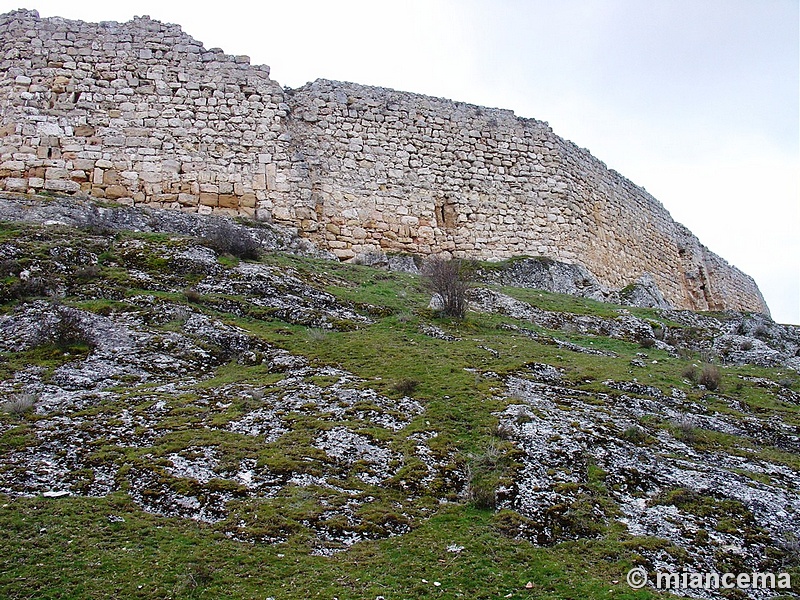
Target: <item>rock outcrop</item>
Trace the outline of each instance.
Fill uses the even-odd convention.
[[[429,312],[419,276],[267,249],[294,249],[296,238],[274,226],[244,226],[223,215],[209,217],[150,208],[106,206],[75,199],[10,199],[0,206],[0,317],[0,520],[9,541],[0,597],[85,596],[85,578],[64,576],[101,537],[114,577],[133,581],[178,538],[176,553],[219,546],[252,574],[225,568],[234,578],[284,582],[280,575],[265,578],[263,568],[289,554],[295,574],[317,573],[334,564],[336,577],[364,578],[365,558],[418,548],[407,579],[391,577],[358,597],[420,597],[420,574],[446,572],[448,593],[462,575],[474,584],[463,597],[486,597],[486,579],[443,557],[493,554],[485,573],[529,569],[492,596],[514,595],[530,576],[544,591],[580,554],[579,577],[596,579],[600,596],[634,564],[650,572],[797,572],[800,372],[800,327],[776,324],[763,315],[626,308],[516,287],[476,286],[469,290],[470,315],[462,322]],[[230,237],[252,237],[262,249],[253,261],[216,248],[210,224],[228,224]],[[517,283],[562,273],[564,286],[577,274],[553,262],[542,272],[519,267]],[[147,551],[131,571],[123,571],[134,537]],[[175,589],[174,570],[153,569],[164,595]],[[688,598],[728,598],[727,590],[685,590]],[[341,553],[307,570],[293,560]],[[232,597],[285,597],[263,586],[257,594],[226,594]],[[754,590],[750,599],[776,598],[782,590]],[[289,598],[312,598],[318,589],[291,591]]]
[[[541,255],[586,267],[603,286],[620,290],[648,272],[669,304],[695,310],[744,310],[769,314],[755,281],[704,247],[691,232],[676,222],[656,199],[574,144],[557,136],[545,122],[517,117],[512,112],[356,84],[319,80],[295,90],[285,90],[269,77],[269,67],[250,65],[247,56],[230,56],[218,49],[208,50],[179,28],[142,17],[127,23],[86,23],[58,18],[41,19],[35,11],[20,10],[0,16],[0,190],[86,194],[121,202],[194,212],[252,216],[295,226],[306,237],[345,260],[382,253],[447,254],[496,260],[521,255]]]

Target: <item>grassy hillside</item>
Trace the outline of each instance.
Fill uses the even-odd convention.
[[[650,588],[634,592],[624,581],[630,567],[728,571],[789,570],[798,578],[800,376],[785,366],[733,365],[711,337],[736,320],[742,339],[767,350],[780,344],[766,334],[749,338],[752,315],[694,315],[623,307],[534,290],[485,286],[472,292],[472,309],[462,321],[443,318],[427,308],[430,297],[420,277],[272,251],[250,261],[217,252],[213,240],[170,234],[9,223],[0,226],[0,395],[6,398],[0,418],[0,597],[11,598],[651,598],[664,594]]]

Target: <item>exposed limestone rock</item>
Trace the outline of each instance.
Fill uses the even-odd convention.
[[[78,227],[92,227],[100,230],[174,233],[202,237],[211,236],[222,223],[226,228],[225,234],[250,238],[260,247],[266,250],[286,250],[328,257],[329,253],[320,252],[309,240],[298,238],[295,229],[261,222],[253,222],[248,226],[221,215],[207,216],[160,209],[144,206],[131,207],[109,204],[104,206],[96,201],[65,198],[45,199],[0,193],[0,218],[5,221],[27,222]]]
[[[0,244],[0,456],[0,491],[10,524],[21,522],[15,504],[37,507],[27,522],[36,531],[40,517],[70,518],[57,503],[90,508],[95,524],[139,522],[139,511],[198,521],[197,536],[228,536],[248,555],[255,545],[289,542],[305,554],[328,555],[363,541],[402,535],[417,527],[423,544],[454,521],[465,546],[439,536],[430,564],[439,569],[450,553],[469,556],[493,543],[508,549],[507,534],[547,546],[569,539],[599,550],[601,592],[611,574],[605,552],[618,552],[615,568],[642,563],[648,570],[761,571],[794,568],[800,500],[797,373],[800,344],[800,328],[775,324],[766,316],[737,313],[702,314],[662,309],[636,311],[568,298],[561,300],[589,314],[561,312],[551,297],[539,308],[536,292],[513,290],[526,302],[483,286],[469,290],[472,314],[460,322],[432,317],[417,278],[282,253],[267,253],[254,262],[221,254],[199,237],[155,232],[162,212],[118,207],[95,213],[53,201],[56,217],[84,227],[3,222]],[[780,369],[725,369],[724,385],[714,392],[682,375],[692,362],[677,355],[688,348],[702,352],[691,359],[778,365]],[[480,517],[474,536],[463,529],[476,510],[459,504],[480,488],[495,510]],[[104,222],[151,226],[146,233],[110,231],[80,217],[116,212]],[[15,411],[5,399],[29,397],[28,407]],[[191,228],[195,216],[167,213],[181,224]],[[128,548],[130,531],[115,542]],[[32,211],[40,222],[55,214]],[[503,559],[514,568],[516,550]],[[713,590],[697,597],[722,598]],[[95,504],[114,512],[94,512]],[[775,597],[769,590],[753,598]]]
[[[508,394],[517,401],[500,413],[502,431],[524,452],[522,475],[514,490],[509,490],[501,505],[513,508],[529,519],[527,528],[519,534],[542,544],[593,536],[592,522],[615,519],[625,524],[632,536],[657,536],[686,551],[683,559],[665,547],[641,550],[648,568],[678,571],[711,572],[724,571],[723,564],[733,558],[743,571],[778,569],[780,564],[767,562],[766,548],[777,539],[792,539],[797,533],[796,515],[800,512],[800,499],[795,492],[800,484],[797,471],[759,456],[735,456],[722,452],[698,451],[689,443],[694,427],[763,441],[767,439],[791,453],[800,450],[796,429],[778,420],[764,420],[752,415],[740,420],[712,412],[679,397],[665,396],[657,387],[623,385],[629,393],[621,396],[589,394],[561,385],[546,369],[542,376],[535,369],[528,378],[510,377],[507,381]],[[682,590],[693,598],[719,597],[714,591]],[[651,424],[665,422],[673,424],[672,434]],[[592,485],[602,480],[602,492]],[[602,498],[604,493],[614,502],[610,504]],[[620,389],[616,381],[608,386]],[[575,511],[576,501],[583,512]]]
[[[653,278],[649,274],[645,274],[632,284],[621,291],[619,295],[621,302],[628,305],[649,308],[659,308],[668,309],[672,308],[671,304],[666,301]]]
[[[767,367],[784,366],[800,372],[800,331],[796,326],[778,324],[763,315],[749,315],[731,312],[724,320],[687,311],[663,310],[663,315],[682,326],[666,329],[630,314],[624,309],[613,319],[543,310],[489,288],[472,288],[468,293],[470,309],[477,312],[499,313],[518,319],[524,319],[540,327],[585,335],[599,335],[639,342],[649,339],[654,346],[675,355],[677,346],[717,356],[725,364],[753,364]],[[553,339],[553,343],[581,352],[603,354],[607,351],[584,348],[563,340]],[[533,331],[524,331],[533,337],[541,337]],[[656,339],[656,329],[662,339]]]
[[[93,344],[88,355],[68,362],[49,374],[38,367],[19,372],[14,380],[0,382],[0,396],[21,385],[40,397],[33,431],[36,446],[5,452],[0,476],[0,493],[15,495],[42,495],[55,498],[72,494],[103,496],[124,488],[133,501],[149,512],[218,524],[233,521],[226,531],[231,538],[275,542],[283,538],[250,534],[232,514],[231,501],[244,498],[270,498],[291,488],[331,489],[348,500],[345,505],[329,506],[314,527],[320,554],[344,548],[360,540],[407,532],[410,516],[391,523],[366,524],[358,509],[374,500],[369,488],[344,488],[337,484],[358,464],[358,479],[368,486],[380,486],[398,472],[406,459],[350,427],[400,431],[425,409],[413,398],[390,399],[362,386],[363,381],[344,370],[327,367],[311,367],[305,359],[275,348],[237,328],[170,304],[151,306],[144,297],[138,310],[104,316],[38,301],[0,318],[0,351],[22,351],[41,342],[42,331],[57,325],[60,311],[66,311]],[[132,460],[111,456],[99,462],[94,453],[99,446],[110,444],[118,450],[157,447],[159,440],[185,427],[177,420],[173,431],[169,416],[181,410],[181,397],[198,395],[194,405],[209,408],[199,425],[208,431],[224,431],[258,439],[257,446],[273,443],[293,429],[293,418],[301,414],[348,424],[320,430],[313,445],[327,457],[320,475],[278,472],[247,457],[232,464],[218,446],[193,446],[169,453],[145,453]],[[232,358],[242,364],[261,364],[278,378],[277,390],[267,394],[260,389],[235,384],[218,387],[195,386]],[[441,466],[421,439],[417,447],[427,482],[435,479]],[[123,389],[143,383],[152,384],[151,395],[137,395],[137,407],[125,405]],[[233,402],[249,407],[236,419],[225,419]],[[158,325],[180,318],[180,330],[166,334]],[[407,488],[403,494],[410,502],[418,492]],[[318,378],[334,379],[336,383],[322,387]],[[285,283],[289,286],[298,284],[290,275]],[[286,296],[285,302],[299,301],[298,297]],[[91,415],[80,412],[95,407]]]
[[[524,319],[543,327],[555,330],[561,329],[581,334],[600,335],[636,341],[653,337],[653,329],[651,323],[633,316],[624,311],[620,311],[620,315],[612,320],[592,316],[546,311],[487,288],[476,288],[469,291],[470,309],[482,312],[495,312],[507,315],[517,319]]]
[[[539,289],[557,293],[576,295],[602,301],[616,299],[610,290],[601,285],[595,276],[580,264],[570,264],[543,257],[514,259],[498,268],[486,268],[477,270],[476,277],[483,281],[517,287]]]

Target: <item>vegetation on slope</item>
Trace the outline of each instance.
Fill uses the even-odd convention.
[[[550,418],[525,390],[546,381],[558,414],[573,414],[577,437],[589,406],[610,414],[620,405],[675,397],[709,419],[692,421],[642,412],[639,422],[613,424],[602,435],[652,453],[666,440],[701,456],[728,455],[742,458],[741,476],[759,485],[791,486],[800,471],[796,432],[800,422],[798,377],[788,369],[718,364],[717,390],[688,375],[719,358],[680,348],[646,344],[635,336],[590,334],[581,318],[612,319],[629,313],[682,340],[690,329],[660,311],[619,307],[530,289],[494,289],[547,315],[548,327],[501,312],[469,312],[464,319],[443,318],[427,308],[430,296],[419,276],[272,252],[248,262],[206,250],[197,238],[4,223],[0,228],[0,297],[6,337],[25,312],[37,310],[44,324],[23,346],[0,353],[0,394],[36,393],[35,411],[6,409],[0,416],[0,523],[3,532],[0,595],[10,598],[378,598],[651,598],[658,592],[628,588],[624,574],[635,564],[652,569],[656,555],[693,565],[684,548],[662,537],[633,535],[622,523],[617,500],[619,479],[585,456],[582,474],[558,479],[552,488],[566,503],[548,513],[549,530],[519,497],[518,484],[533,466],[525,442],[531,424]],[[747,543],[765,551],[764,567],[798,570],[797,538],[774,539],[741,503],[672,487],[650,498],[653,505],[704,518],[705,536],[745,530]],[[128,327],[126,336],[143,336],[167,363],[129,364],[88,385],[74,375],[106,347],[89,322]],[[45,461],[73,466],[60,480],[49,476]],[[742,427],[714,430],[717,416]],[[784,437],[765,426],[772,421],[786,429]],[[726,555],[715,566],[736,568]]]

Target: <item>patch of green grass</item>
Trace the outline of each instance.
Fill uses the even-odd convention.
[[[620,307],[614,305],[576,296],[561,294],[530,288],[519,288],[507,286],[502,286],[499,291],[516,299],[530,304],[536,308],[547,311],[596,316],[608,318],[614,318],[619,316]]]
[[[19,238],[22,233],[27,230],[30,226],[26,224],[0,220],[0,243]]]
[[[632,591],[624,582],[624,573],[632,566],[633,546],[615,542],[575,542],[551,548],[537,548],[526,542],[507,539],[495,529],[490,513],[461,506],[450,506],[402,537],[357,544],[347,552],[328,557],[310,555],[304,539],[296,537],[295,517],[320,513],[319,499],[335,504],[339,500],[324,489],[288,488],[277,512],[270,501],[261,501],[243,514],[266,537],[291,537],[290,543],[278,544],[234,542],[212,528],[190,521],[163,518],[139,511],[123,493],[101,498],[0,498],[0,525],[8,535],[0,562],[0,595],[13,600],[31,597],[50,599],[67,597],[118,598],[233,598],[278,597],[287,599],[403,597],[480,598],[541,598],[545,599],[622,598],[628,600],[661,597],[649,591]],[[391,510],[374,508],[374,519],[365,511],[366,523],[391,518]],[[47,565],[47,577],[41,577],[42,565]],[[524,588],[531,580],[532,590]]]

